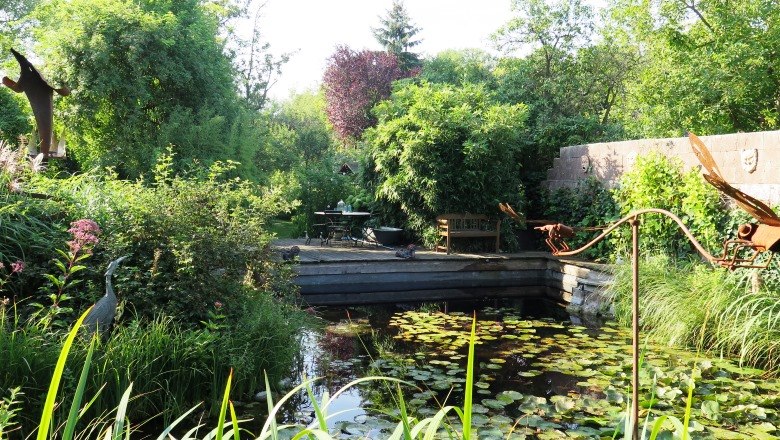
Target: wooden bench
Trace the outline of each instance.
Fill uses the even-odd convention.
[[[445,251],[448,255],[450,252],[451,238],[490,238],[495,237],[495,252],[499,253],[500,224],[500,220],[493,222],[485,215],[478,214],[458,213],[451,213],[437,216],[437,225],[439,236],[446,238],[446,245],[436,245],[436,252]]]

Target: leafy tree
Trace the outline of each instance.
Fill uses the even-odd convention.
[[[468,83],[483,84],[491,89],[495,88],[495,79],[492,71],[496,63],[494,58],[485,51],[478,49],[468,49],[464,50],[448,50],[441,52],[432,58],[424,61],[419,78],[432,83],[445,83],[455,85],[460,85]]]
[[[22,40],[20,33],[27,27],[28,22],[27,18],[37,4],[39,0],[0,0],[0,46],[4,53],[0,54],[0,59],[4,59],[11,56],[6,47],[10,46],[16,42]]]
[[[350,142],[358,139],[365,129],[375,124],[376,120],[371,113],[371,108],[377,103],[390,95],[392,82],[409,75],[401,69],[397,58],[393,55],[385,52],[364,51],[356,52],[344,46],[339,46],[329,60],[324,74],[323,83],[327,105],[326,110],[329,120],[338,136],[344,141]]]
[[[622,127],[614,121],[615,108],[624,102],[626,78],[631,75],[637,62],[632,51],[626,50],[609,38],[604,38],[594,45],[591,38],[594,26],[592,9],[578,0],[560,0],[553,2],[532,0],[527,2],[514,1],[513,8],[518,14],[493,35],[497,45],[507,54],[531,48],[531,52],[521,58],[508,57],[500,59],[494,71],[497,95],[503,103],[526,103],[530,107],[529,124],[530,136],[524,139],[529,154],[525,160],[537,164],[531,168],[537,171],[526,174],[525,181],[532,201],[539,201],[543,195],[538,184],[546,178],[545,171],[562,146],[618,139],[623,135]],[[530,207],[531,215],[543,215],[543,208],[532,203]]]
[[[333,132],[328,123],[326,111],[326,103],[322,93],[304,92],[295,95],[281,105],[280,109],[274,114],[274,121],[285,126],[294,132],[293,151],[301,165],[307,166],[319,160],[333,144]]]
[[[378,28],[372,28],[373,33],[377,41],[384,47],[386,51],[393,54],[398,58],[401,68],[406,71],[410,70],[420,65],[420,59],[417,54],[410,52],[409,49],[420,44],[422,40],[414,40],[414,38],[421,30],[413,25],[405,8],[402,0],[394,0],[391,9],[387,11],[387,17],[380,17],[381,26]]]
[[[634,37],[645,46],[646,59],[641,75],[630,85],[631,99],[624,111],[623,118],[633,133],[644,136],[678,135],[687,129],[703,133],[715,133],[777,129],[780,125],[780,67],[776,49],[780,39],[780,31],[776,25],[780,17],[780,12],[775,2],[741,0],[727,3],[709,0],[695,2],[658,1],[646,6],[634,15],[638,21],[650,16],[655,26]]]
[[[198,0],[171,1],[87,0],[56,0],[39,9],[41,25],[38,31],[43,54],[59,82],[69,85],[75,92],[67,99],[61,100],[69,135],[70,152],[85,167],[115,166],[123,176],[136,176],[151,169],[156,157],[170,144],[176,145],[177,161],[183,164],[197,158],[203,162],[244,157],[252,153],[235,151],[250,147],[244,144],[228,145],[229,135],[239,116],[231,65],[218,38],[220,18]]]
[[[249,41],[242,46],[240,52],[243,52],[243,57],[238,58],[237,65],[239,86],[241,94],[249,108],[253,110],[259,110],[265,107],[268,97],[268,92],[278,80],[283,65],[289,61],[291,54],[285,53],[276,58],[270,51],[270,43],[263,41],[260,28],[261,11],[265,3],[258,6],[254,17],[252,35]]]
[[[564,54],[571,53],[578,47],[580,42],[588,38],[592,30],[592,10],[580,0],[557,0],[550,2],[543,0],[513,0],[512,9],[519,13],[492,36],[502,50],[508,52],[528,46],[540,49],[543,60],[543,73],[545,77],[551,77],[557,60]]]
[[[378,125],[365,133],[364,139],[371,148],[372,172],[370,176],[377,200],[404,214],[406,228],[430,242],[434,240],[434,220],[436,215],[448,212],[460,212],[495,213],[499,202],[506,201],[519,205],[522,201],[521,170],[517,168],[516,159],[523,154],[521,140],[524,135],[527,107],[522,104],[496,104],[482,85],[467,84],[459,87],[446,84],[406,83],[395,90],[390,99],[379,104],[375,110],[379,120]]]

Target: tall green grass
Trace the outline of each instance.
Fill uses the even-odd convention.
[[[225,381],[231,367],[236,367],[232,388],[236,394],[245,395],[262,388],[259,372],[266,371],[274,383],[287,376],[299,349],[298,335],[308,315],[290,306],[272,307],[269,298],[253,301],[254,307],[248,308],[238,324],[239,331],[205,331],[186,327],[167,317],[159,317],[150,321],[136,320],[114,329],[110,336],[95,342],[91,371],[84,386],[85,394],[96,397],[84,417],[97,419],[113,411],[132,382],[135,397],[128,407],[128,416],[133,420],[156,419],[155,424],[168,424],[179,414],[201,401],[210,402],[205,407],[212,416],[218,412]],[[26,408],[17,421],[23,434],[29,434],[36,422],[30,410],[42,407],[63,340],[62,332],[46,331],[28,321],[19,321],[12,308],[0,314],[0,370],[0,388],[4,389],[20,386],[23,392],[21,404]],[[90,354],[90,341],[85,338],[77,338],[72,345],[70,356],[75,365],[83,365]],[[65,370],[62,379],[62,388],[72,394],[80,385],[75,367]],[[59,418],[65,418],[69,407],[61,406],[57,409]]]
[[[662,256],[651,256],[640,261],[640,319],[643,330],[657,340],[671,345],[688,347],[703,352],[725,353],[737,356],[743,365],[760,367],[777,374],[780,367],[780,294],[765,287],[754,292],[751,286],[742,281],[745,276],[696,261],[674,261]],[[615,309],[618,320],[627,325],[631,322],[631,278],[630,265],[618,266],[613,289]]]

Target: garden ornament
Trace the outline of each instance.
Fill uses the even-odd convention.
[[[283,261],[291,261],[295,259],[300,253],[300,248],[297,246],[292,246],[291,248],[282,250],[281,254]]]
[[[689,133],[689,138],[694,152],[706,171],[703,176],[707,181],[721,192],[734,200],[740,207],[757,220],[757,222],[743,224],[739,226],[736,239],[725,240],[723,247],[723,254],[715,260],[719,265],[733,270],[738,267],[751,268],[766,268],[771,261],[774,253],[780,251],[780,217],[766,204],[735,188],[726,182],[705,144],[694,133]],[[757,264],[755,259],[761,254],[770,250],[770,257]],[[753,251],[744,257],[742,251],[748,249]]]
[[[706,180],[720,191],[735,200],[738,205],[756,219],[757,223],[750,223],[739,226],[738,239],[726,240],[722,257],[715,257],[703,248],[680,219],[674,214],[666,210],[651,208],[634,211],[611,225],[595,238],[578,249],[570,250],[560,241],[567,234],[575,229],[559,224],[551,224],[535,228],[548,233],[547,243],[556,256],[572,256],[583,252],[602,240],[609,234],[624,223],[629,223],[632,231],[632,279],[633,353],[631,430],[633,439],[639,440],[638,424],[639,414],[638,404],[639,376],[638,370],[639,362],[639,236],[640,216],[648,214],[660,214],[672,219],[701,255],[710,262],[730,269],[741,268],[766,268],[773,254],[761,264],[755,264],[758,255],[767,251],[774,252],[780,251],[780,218],[764,203],[734,188],[724,180],[708,149],[700,139],[690,132],[689,137],[694,152],[706,170],[703,175]],[[746,249],[752,250],[752,255],[745,258],[741,257],[741,252]]]
[[[575,237],[574,236],[575,231],[592,231],[605,229],[605,226],[593,227],[571,227],[549,220],[527,220],[516,212],[508,203],[499,203],[499,209],[503,212],[522,225],[527,223],[534,224],[540,224],[543,226],[535,227],[534,229],[547,233],[546,243],[554,255],[558,255],[559,253],[569,251],[570,248],[564,239]]]
[[[415,255],[416,247],[414,244],[409,244],[407,247],[398,249],[395,254],[395,256],[400,258],[407,259],[415,259]]]
[[[22,55],[13,49],[10,50],[19,64],[21,72],[18,81],[14,81],[7,77],[2,77],[2,83],[17,93],[25,93],[31,105],[36,122],[40,144],[39,150],[45,160],[51,157],[51,150],[53,134],[53,92],[55,91],[62,96],[70,95],[70,90],[64,87],[58,89],[52,88],[48,83],[31,63]],[[61,143],[57,140],[56,144]]]
[[[680,219],[674,214],[665,210],[653,208],[649,208],[632,212],[606,228],[586,228],[590,229],[605,229],[598,236],[578,249],[571,250],[562,248],[568,248],[562,240],[567,233],[572,235],[575,229],[559,223],[546,225],[535,229],[548,233],[547,243],[555,255],[560,257],[576,255],[583,252],[602,240],[613,231],[622,225],[627,223],[631,226],[632,234],[632,305],[633,326],[632,343],[633,357],[632,380],[632,394],[631,431],[633,440],[640,440],[638,429],[639,409],[639,272],[638,260],[639,254],[639,217],[648,214],[659,214],[667,216],[675,222],[701,255],[709,261],[714,263],[718,260],[708,252],[696,239]]]
[[[109,330],[115,315],[118,301],[113,289],[112,282],[112,276],[115,271],[121,262],[129,256],[122,256],[111,262],[106,270],[105,277],[106,282],[105,295],[97,301],[83,321],[83,325],[91,335],[96,329],[100,334],[104,334]]]
[[[560,253],[569,251],[570,249],[564,239],[574,237],[574,228],[565,225],[560,223],[555,224],[547,224],[533,229],[548,233],[545,242],[552,251],[552,255],[559,255]]]

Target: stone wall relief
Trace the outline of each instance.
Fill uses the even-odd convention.
[[[757,149],[753,148],[752,149],[748,148],[749,149],[742,149],[740,152],[741,164],[743,169],[748,173],[752,173],[756,170],[757,166],[758,156]]]

